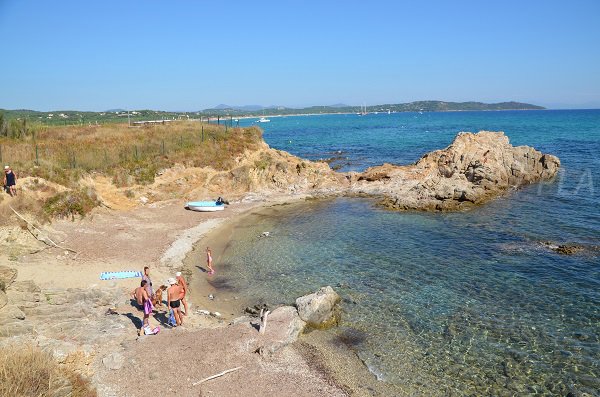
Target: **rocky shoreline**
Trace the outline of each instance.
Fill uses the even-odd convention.
[[[156,281],[164,280],[176,270],[185,270],[189,278],[194,267],[183,265],[196,243],[223,222],[258,207],[297,199],[356,195],[378,198],[383,206],[391,209],[437,211],[460,210],[483,203],[522,185],[552,178],[561,164],[557,158],[526,147],[512,147],[503,133],[481,132],[477,134],[461,133],[448,148],[427,154],[414,164],[407,166],[382,165],[359,173],[335,173],[327,164],[308,162],[267,146],[254,153],[247,153],[238,160],[239,166],[226,173],[184,168],[166,171],[152,185],[131,190],[133,197],[127,199],[101,177],[93,182],[105,207],[95,211],[92,217],[76,222],[58,221],[45,228],[53,240],[73,251],[49,247],[32,237],[24,227],[2,228],[3,264],[0,268],[0,344],[31,343],[49,352],[63,365],[71,366],[96,385],[100,396],[137,395],[135,387],[120,394],[118,390],[124,375],[138,376],[136,353],[143,354],[152,345],[168,347],[178,339],[185,340],[181,348],[192,346],[199,339],[217,337],[216,343],[201,343],[203,350],[197,354],[209,353],[218,361],[220,353],[233,361],[238,359],[263,369],[252,373],[253,378],[231,378],[266,395],[273,395],[269,381],[290,389],[288,395],[310,395],[327,390],[327,395],[383,395],[374,379],[351,352],[329,342],[310,344],[311,338],[294,343],[307,321],[314,327],[324,322],[311,316],[302,317],[295,308],[278,308],[270,315],[271,329],[279,333],[275,344],[258,346],[254,320],[242,319],[228,329],[229,340],[212,332],[237,316],[226,302],[208,302],[206,292],[220,287],[204,280],[192,295],[193,312],[183,329],[167,330],[155,337],[136,338],[135,329],[139,315],[127,297],[137,280],[98,282],[99,272],[151,267]],[[182,210],[181,200],[167,200],[171,188],[189,197],[228,192],[239,201],[225,214],[189,214]],[[216,369],[211,364],[197,362],[190,375],[201,377]],[[225,382],[212,391],[220,395],[234,395],[240,391]],[[197,308],[210,308],[225,313],[222,318],[197,314]],[[161,376],[150,380],[166,386],[165,393],[178,386],[170,384]],[[307,382],[293,386],[300,367]],[[347,372],[363,376],[363,385],[357,384]],[[354,362],[347,368],[331,355]],[[239,346],[230,353],[228,344],[235,341]],[[162,363],[163,355],[158,351],[153,357]],[[312,305],[299,302],[297,308]],[[328,321],[336,323],[333,315]]]

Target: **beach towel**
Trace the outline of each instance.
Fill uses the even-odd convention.
[[[176,327],[176,322],[173,309],[171,309],[170,312],[168,322],[169,325],[174,327],[175,325]]]
[[[144,313],[147,315],[152,314],[154,307],[151,301],[150,300],[146,300],[144,303]]]
[[[142,277],[142,272],[140,271],[118,271],[116,272],[102,272],[100,276],[101,281],[102,280],[107,280],[120,279],[131,278]]]

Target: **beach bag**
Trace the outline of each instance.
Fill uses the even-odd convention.
[[[158,326],[153,329],[149,326],[145,326],[147,327],[144,327],[144,335],[152,335],[157,334],[160,330],[160,328]]]

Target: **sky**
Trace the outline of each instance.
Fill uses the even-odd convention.
[[[537,104],[551,108],[600,108],[600,1],[507,0],[501,1],[284,1],[127,0],[122,1],[0,0],[0,109],[65,110],[149,109],[172,111],[195,111],[223,104],[301,107],[342,103],[351,105],[399,103],[423,100],[502,102],[511,100]]]

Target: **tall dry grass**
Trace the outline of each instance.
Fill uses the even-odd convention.
[[[254,149],[262,140],[261,131],[257,128],[227,128],[190,121],[181,121],[168,124],[131,128],[124,124],[110,124],[98,126],[67,126],[45,127],[38,130],[34,136],[28,136],[20,140],[4,138],[0,142],[0,158],[3,163],[8,164],[21,176],[37,176],[68,186],[77,181],[84,173],[97,172],[111,175],[119,186],[132,180],[136,183],[151,183],[157,170],[163,167],[168,167],[175,163],[184,163],[191,166],[211,166],[218,170],[228,169],[233,166],[235,157],[248,149]]]
[[[71,388],[71,397],[96,397],[96,392],[89,383],[71,369],[63,368],[53,360],[50,355],[31,345],[8,345],[0,348],[0,396],[23,397],[27,396],[44,397],[54,396],[58,390]]]

